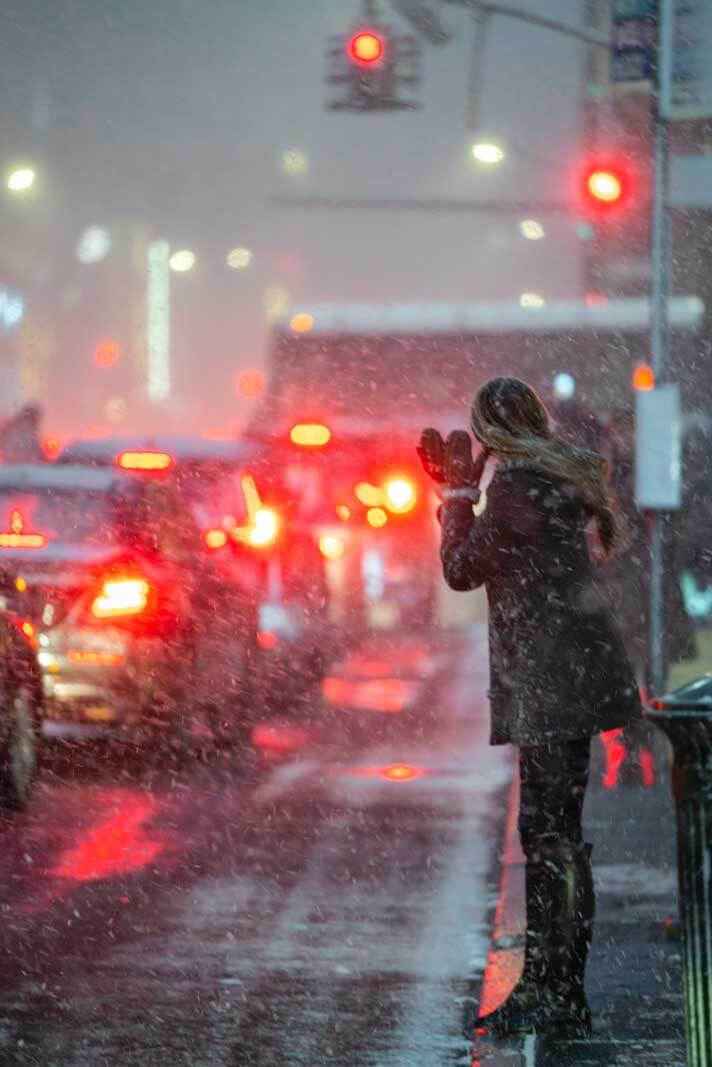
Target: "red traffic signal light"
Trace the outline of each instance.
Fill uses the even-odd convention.
[[[117,342],[113,340],[106,340],[97,345],[94,354],[95,363],[100,367],[109,367],[116,363],[120,356],[120,348]]]
[[[591,198],[603,204],[612,204],[618,202],[623,194],[623,183],[619,174],[612,170],[604,169],[595,169],[587,176],[587,189]]]
[[[351,36],[348,43],[348,55],[352,61],[362,66],[370,66],[377,63],[383,58],[385,50],[385,43],[383,38],[378,34],[372,31],[359,31]]]
[[[601,213],[621,206],[626,200],[631,190],[631,179],[630,174],[626,167],[615,162],[607,162],[595,161],[589,163],[582,172],[582,189],[583,199],[587,207]]]

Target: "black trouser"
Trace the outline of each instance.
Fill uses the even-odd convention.
[[[563,839],[573,844],[582,844],[582,811],[589,774],[591,739],[585,738],[572,741],[562,741],[540,746],[527,746],[520,748],[519,756],[520,772],[520,806],[518,826],[523,853],[530,859],[537,851],[538,846]]]

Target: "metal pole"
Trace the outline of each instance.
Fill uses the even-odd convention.
[[[663,100],[670,74],[671,53],[665,0],[663,0],[659,16],[657,73],[655,90],[652,95],[653,121],[652,268],[651,301],[651,355],[656,384],[663,384],[666,373],[669,278],[668,204],[669,198],[669,152],[667,119],[664,113]],[[652,512],[651,535],[651,570],[649,616],[649,684],[654,694],[662,694],[666,684],[665,617],[665,583],[664,538],[666,515],[657,509]]]
[[[486,35],[488,19],[488,14],[476,6],[472,11],[472,28],[473,36],[468,77],[465,122],[467,129],[477,133],[478,129],[480,114],[481,93],[484,74],[484,65],[486,53]]]

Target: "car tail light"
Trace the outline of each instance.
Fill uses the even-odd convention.
[[[318,546],[321,553],[324,558],[330,561],[336,561],[343,557],[345,550],[345,545],[343,540],[338,536],[329,534],[325,534],[320,537],[318,541]]]
[[[266,650],[270,650],[276,647],[279,642],[278,635],[271,631],[259,631],[257,634],[257,643],[260,648]]]
[[[207,530],[204,535],[204,540],[207,547],[212,550],[217,550],[223,547],[227,544],[228,536],[225,530],[216,528]]]
[[[15,619],[15,624],[24,639],[33,651],[37,651],[39,647],[39,641],[37,637],[35,628],[29,620]]]
[[[68,657],[69,661],[76,664],[101,666],[118,665],[122,665],[125,661],[125,657],[123,653],[107,651],[76,649],[68,649]]]
[[[317,448],[325,446],[331,439],[331,431],[328,426],[320,423],[302,423],[293,425],[290,431],[290,439],[293,444],[303,447],[312,448]]]
[[[137,471],[167,471],[173,464],[173,458],[169,453],[153,450],[146,450],[142,451],[123,451],[116,458],[116,463],[121,469]]]
[[[279,521],[276,512],[269,508],[260,508],[254,513],[252,527],[249,533],[249,540],[252,545],[259,547],[264,547],[273,543],[276,539],[279,528]]]
[[[149,583],[143,579],[137,578],[126,578],[122,579],[108,579],[104,581],[101,592],[94,599],[91,610],[93,615],[98,618],[105,618],[127,616],[139,614],[147,607],[150,590]]]
[[[417,498],[416,488],[412,481],[404,477],[390,479],[385,485],[385,502],[388,509],[395,514],[403,514],[413,509]]]

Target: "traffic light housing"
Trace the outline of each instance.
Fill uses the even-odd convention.
[[[358,111],[413,109],[419,106],[418,102],[403,95],[404,88],[419,83],[420,45],[415,37],[395,32],[391,27],[370,23],[365,25],[356,25],[349,33],[331,36],[327,52],[327,83],[340,87],[339,95],[327,103],[328,109]]]

